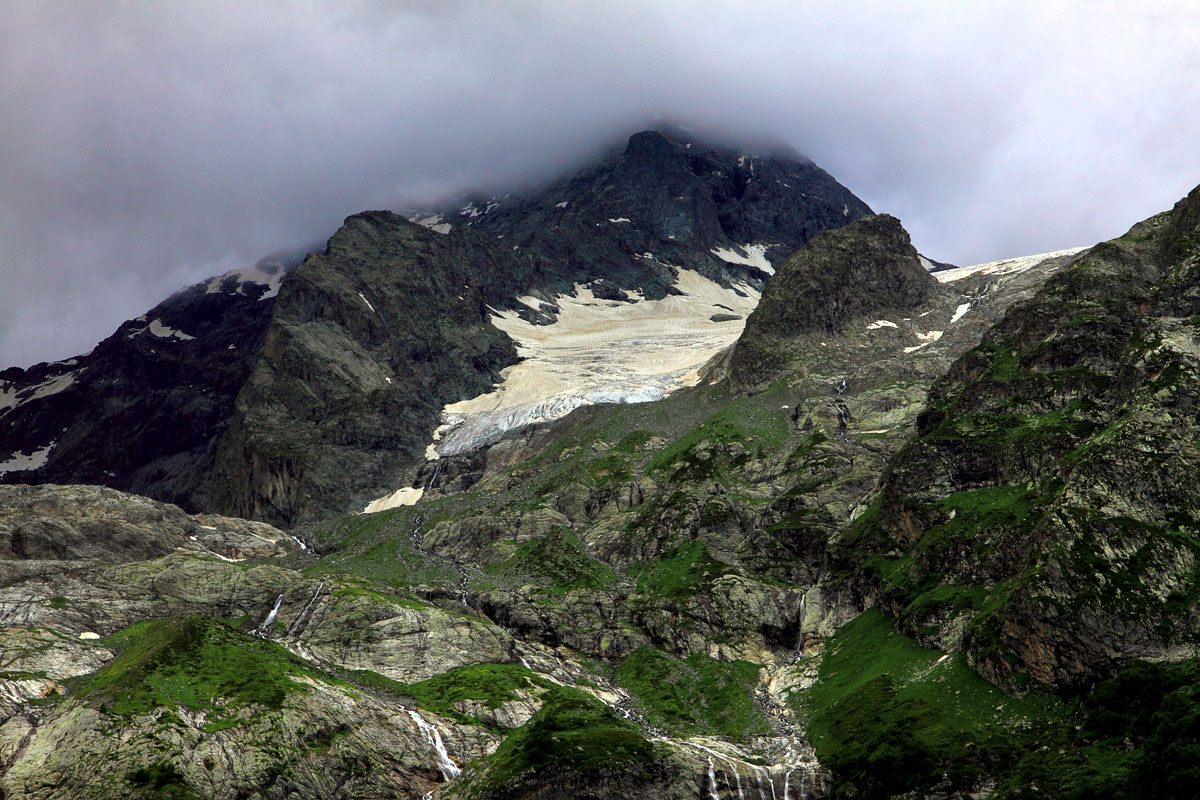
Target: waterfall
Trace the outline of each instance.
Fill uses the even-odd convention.
[[[789,800],[789,790],[790,778],[791,770],[789,769],[785,775],[784,794],[784,800]]]
[[[450,757],[446,749],[439,730],[423,718],[417,711],[410,709],[404,709],[435,750],[439,768],[443,776],[443,780],[447,782],[453,780],[461,775],[461,770]]]
[[[260,636],[265,637],[269,635],[270,629],[276,618],[284,596],[282,592],[277,598],[273,607],[264,621],[254,632],[256,634]]]
[[[716,778],[714,768],[714,763],[712,758],[708,756],[708,776],[710,796],[711,800],[720,800],[720,798],[716,788]]]
[[[432,488],[433,488],[442,467],[442,463],[440,461],[435,465],[435,469],[430,478],[427,482],[425,488],[426,493]]]
[[[518,658],[523,667],[532,671],[533,669],[529,663],[524,657],[519,655]]]
[[[805,640],[804,625],[806,616],[807,590],[802,595],[800,603],[799,615],[800,625],[799,635],[797,649],[802,652]]]
[[[299,547],[304,552],[310,551],[310,547],[304,542],[299,538],[292,534],[291,537]]]
[[[326,579],[323,578],[318,584],[311,599],[306,605],[298,617],[293,622],[287,631],[287,635],[294,638],[299,631],[306,617],[316,602],[321,591],[325,586]]]
[[[744,796],[740,777],[740,773],[737,769],[735,763],[734,766],[733,773],[735,777],[738,796],[739,800],[744,800]]]
[[[801,800],[807,800],[807,769],[802,773],[801,784]]]

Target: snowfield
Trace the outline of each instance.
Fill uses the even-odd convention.
[[[696,384],[700,367],[719,351],[734,342],[744,329],[744,319],[758,303],[759,291],[745,285],[727,289],[695,272],[678,268],[677,294],[651,301],[631,292],[628,301],[600,300],[586,286],[576,285],[574,294],[555,298],[561,313],[552,325],[534,325],[520,318],[515,311],[497,312],[491,323],[515,340],[522,361],[502,371],[503,381],[493,392],[447,406],[430,455],[451,455],[468,451],[496,439],[507,430],[559,418],[582,406],[600,403],[632,403],[658,400],[678,388]],[[716,314],[739,315],[742,319],[714,323],[711,318]],[[541,302],[532,297],[519,299],[536,310]]]

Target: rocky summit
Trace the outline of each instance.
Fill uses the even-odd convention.
[[[1200,519],[1195,495],[1200,299],[1200,188],[1169,210],[1093,247],[954,268],[918,255],[899,219],[874,213],[812,163],[793,153],[713,144],[692,131],[642,132],[559,180],[519,194],[467,197],[404,215],[375,210],[350,217],[321,251],[233,272],[182,291],[79,358],[0,374],[0,759],[0,798],[646,798],[1190,798],[1199,775]]]

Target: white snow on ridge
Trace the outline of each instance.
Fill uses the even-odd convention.
[[[553,325],[535,325],[524,321],[514,310],[495,313],[490,322],[515,340],[522,361],[502,371],[503,382],[493,391],[443,408],[443,425],[435,435],[434,453],[445,456],[469,451],[523,425],[557,419],[580,407],[600,403],[637,403],[660,399],[676,389],[697,383],[700,369],[713,355],[736,340],[760,295],[746,284],[727,289],[695,272],[677,267],[679,294],[652,301],[633,294],[630,302],[600,301],[587,286],[577,285],[572,295],[555,298],[560,311]],[[743,318],[718,324],[711,321],[713,314],[733,312]]]
[[[1010,275],[1026,271],[1046,260],[1062,256],[1073,255],[1087,248],[1077,247],[1045,253],[1012,258],[981,264],[956,268],[933,273],[934,277],[941,283],[953,282],[978,273],[1000,276]]]
[[[928,271],[932,271],[936,267],[930,260],[924,256],[918,253],[918,258],[921,265]]]
[[[156,318],[150,322],[146,330],[155,336],[161,338],[173,338],[182,341],[192,340],[196,337],[172,328],[162,323],[160,319]]]
[[[868,330],[872,330],[886,327],[895,328],[899,327],[897,324],[888,320],[878,320],[871,323],[865,328]]]
[[[28,471],[38,469],[46,464],[57,441],[53,441],[45,446],[28,454],[21,452],[14,453],[9,459],[0,463],[0,476],[10,472]]]
[[[971,303],[968,302],[957,306],[956,310],[950,321],[950,324],[954,324],[966,314],[971,309]]]
[[[74,372],[70,372],[50,378],[37,385],[18,390],[6,382],[0,383],[0,416],[12,409],[36,399],[56,394],[66,389],[74,383],[78,375],[87,367]]]
[[[259,299],[263,300],[275,297],[278,293],[280,285],[286,273],[283,263],[278,261],[272,261],[265,264],[268,269],[263,269],[257,264],[231,270],[207,280],[205,294],[213,294],[221,292],[225,283],[231,276],[238,279],[237,287],[234,293],[239,294],[245,294],[244,284],[248,283],[264,285],[268,286],[268,291],[262,294]]]
[[[621,223],[627,223],[631,222],[630,218],[621,217],[617,218],[608,218],[608,222],[616,224]]]
[[[437,214],[428,215],[421,217],[410,217],[410,221],[439,233],[448,234],[453,226],[449,223],[443,222],[442,214],[436,213]]]
[[[741,264],[758,268],[772,276],[775,271],[769,260],[764,256],[769,245],[763,244],[745,244],[735,246],[735,248],[717,248],[709,250],[712,254],[729,263]]]

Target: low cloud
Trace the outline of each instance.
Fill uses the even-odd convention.
[[[0,214],[0,364],[25,364],[80,352],[176,288],[273,251],[326,237],[346,215],[367,208],[392,207],[476,186],[498,187],[550,175],[638,125],[664,115],[729,137],[779,138],[811,157],[875,208],[900,216],[927,255],[962,264],[1098,241],[1171,204],[1200,180],[1199,14],[1190,3],[983,3],[687,2],[387,2],[371,0],[152,2],[13,0],[0,18]]]

